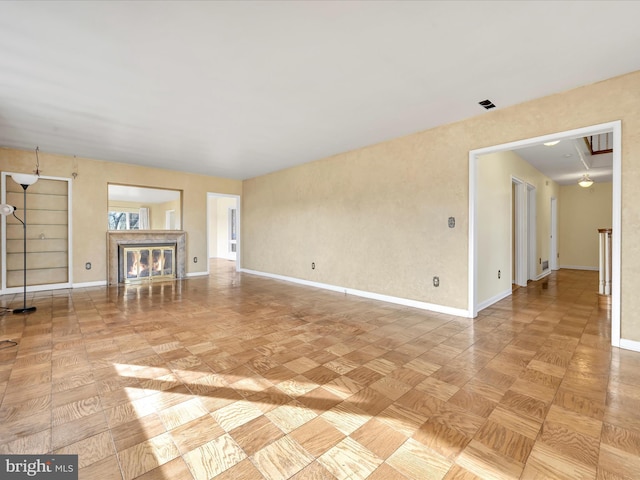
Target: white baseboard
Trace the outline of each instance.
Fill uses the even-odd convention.
[[[61,284],[51,284],[43,285],[27,286],[26,293],[36,292],[52,290],[56,290],[73,288],[71,284],[67,283]],[[1,291],[0,290],[0,294],[7,294],[24,293],[24,287],[20,287],[15,287],[7,288]]]
[[[209,274],[210,273],[205,271],[203,272],[195,272],[187,273],[186,276],[187,278],[203,276],[208,276]]]
[[[108,281],[102,281],[85,282],[79,283],[74,283],[71,288],[81,288],[106,286]]]
[[[313,287],[342,293],[405,306],[461,317],[472,318],[468,310],[434,304],[408,299],[343,287],[322,283],[315,282],[297,278],[246,269],[240,269],[241,272],[289,282]]]
[[[593,271],[598,271],[599,269],[598,267],[586,266],[565,265],[560,265],[559,268],[562,269],[584,270]]]
[[[512,294],[512,290],[510,287],[509,289],[502,292],[482,302],[478,305],[478,311],[480,311],[507,297],[511,295]]]
[[[634,351],[636,352],[640,352],[640,342],[621,338],[619,347],[623,349]]]
[[[545,277],[550,275],[551,274],[551,270],[549,269],[547,269],[535,278],[534,281],[538,281]]]

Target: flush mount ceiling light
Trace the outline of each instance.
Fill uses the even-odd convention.
[[[559,141],[553,141],[544,143],[545,146],[550,146],[548,147],[556,145],[561,141],[557,140]]]
[[[583,175],[578,183],[578,185],[584,188],[588,188],[589,187],[594,183],[590,178],[588,174],[583,174]]]
[[[487,99],[479,102],[478,102],[481,106],[488,110],[496,107],[496,106],[491,100]]]

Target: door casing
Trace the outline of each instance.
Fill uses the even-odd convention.
[[[609,132],[613,133],[613,187],[612,210],[612,284],[611,307],[611,345],[619,347],[621,342],[620,333],[621,328],[620,324],[621,258],[621,146],[621,120],[541,136],[469,151],[469,219],[468,272],[468,311],[470,317],[475,318],[478,314],[477,285],[477,232],[478,228],[476,206],[477,199],[478,161],[479,156],[498,152],[514,150],[553,141],[584,137]]]

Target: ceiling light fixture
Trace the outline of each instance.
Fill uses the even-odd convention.
[[[545,146],[553,146],[559,143],[561,141],[557,140],[559,141],[553,141],[544,143]]]
[[[583,175],[578,183],[578,185],[584,188],[588,188],[589,187],[594,183],[590,178],[588,174],[583,174]]]

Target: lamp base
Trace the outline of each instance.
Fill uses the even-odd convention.
[[[34,306],[31,307],[14,309],[13,312],[14,314],[23,313],[30,313],[36,311],[36,307]]]

